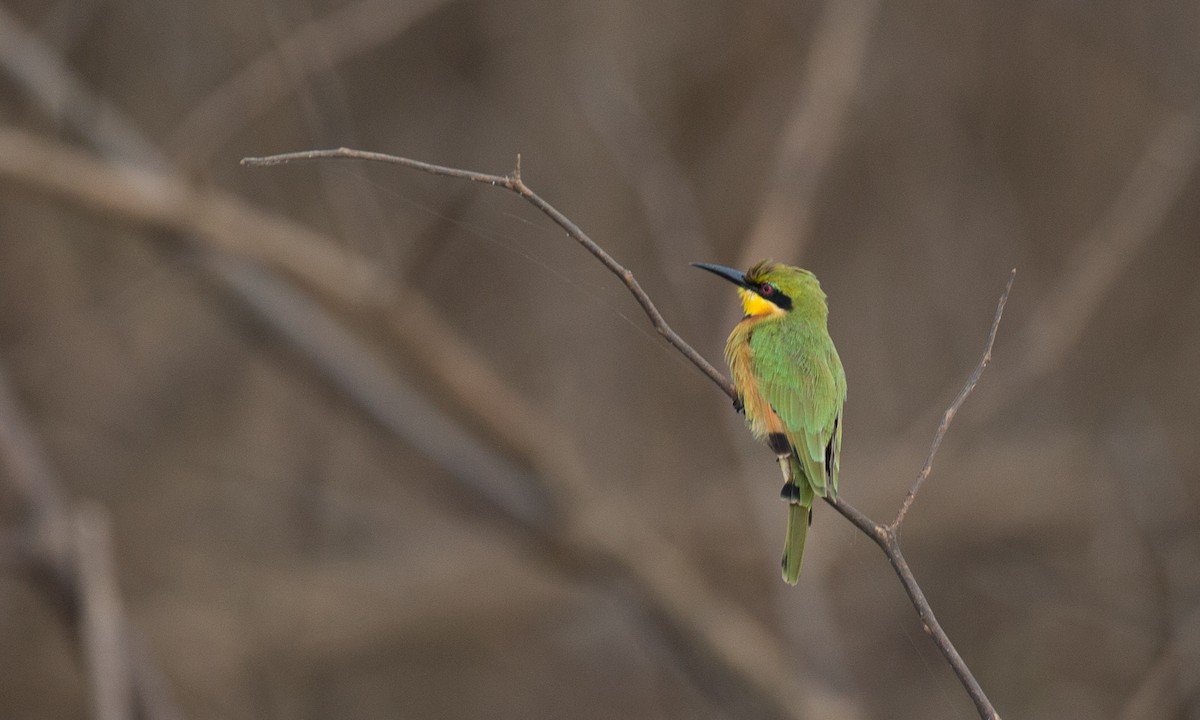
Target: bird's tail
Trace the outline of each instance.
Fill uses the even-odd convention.
[[[787,528],[784,551],[781,564],[783,580],[791,585],[797,584],[803,560],[803,556],[808,530],[812,517],[812,509],[816,494],[794,453],[790,459],[790,492],[785,496],[789,498]]]
[[[789,503],[787,529],[784,550],[781,564],[783,580],[791,585],[797,584],[802,563],[811,510],[808,506],[793,502]]]

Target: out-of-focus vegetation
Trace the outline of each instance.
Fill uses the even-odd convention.
[[[389,421],[346,388],[366,371],[339,354],[321,359],[248,299],[264,267],[287,281],[423,399],[391,408],[419,424],[452,421],[514,474],[553,487],[561,470],[673,548],[714,599],[740,609],[787,661],[788,690],[823,718],[963,718],[973,711],[874,545],[826,507],[818,507],[799,588],[777,579],[784,520],[771,453],[753,443],[721,393],[659,340],[619,282],[534,209],[502,191],[384,166],[337,162],[255,170],[238,166],[241,156],[346,145],[504,174],[521,152],[524,179],[633,271],[675,328],[714,362],[738,309],[730,291],[686,266],[693,259],[743,266],[766,255],[813,269],[831,299],[831,329],[849,376],[842,495],[878,520],[890,520],[921,464],[940,415],[976,361],[1009,268],[1020,270],[989,370],[956,421],[902,532],[907,555],[942,623],[1004,717],[1021,718],[1200,718],[1200,446],[1194,441],[1200,407],[1200,244],[1200,5],[1189,3],[562,2],[108,2],[6,3],[0,64],[0,123],[108,167],[153,167],[191,193],[169,223],[29,181],[30,170],[0,163],[0,367],[69,501],[94,500],[109,517],[123,612],[187,718],[677,718],[767,714],[703,649],[674,634],[629,582],[521,531],[459,482],[463,470]],[[27,502],[11,460],[0,467],[0,718],[87,718],[90,670],[62,594],[26,571]],[[183,229],[215,195],[238,199],[265,224],[297,222],[370,268],[335,287],[312,280],[335,268],[318,261],[309,277],[262,254],[232,276],[213,269],[212,239],[262,234],[240,221],[199,243]],[[428,352],[497,378],[535,420],[537,448],[485,419],[497,396],[453,397]],[[165,187],[99,185],[157,203]],[[590,529],[620,545],[624,524]],[[246,238],[223,245],[239,264]]]

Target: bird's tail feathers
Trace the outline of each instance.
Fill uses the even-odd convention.
[[[791,585],[797,584],[799,575],[801,569],[806,538],[811,516],[811,506],[789,502],[787,529],[784,550],[781,564],[783,580]]]

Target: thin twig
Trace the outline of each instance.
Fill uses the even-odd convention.
[[[315,159],[353,159],[387,163],[411,168],[435,175],[457,178],[504,188],[519,195],[565,230],[570,237],[582,246],[623,282],[650,320],[654,329],[725,392],[732,400],[736,400],[736,391],[730,380],[689,345],[668,325],[658,309],[630,271],[619,263],[568,218],[530,189],[521,179],[519,155],[513,174],[502,176],[437,165],[381,153],[340,148],[337,149],[305,151],[262,157],[242,158],[242,164],[249,166],[268,166]]]
[[[935,435],[925,462],[902,502],[895,518],[888,527],[894,532],[898,530],[922,485],[931,473],[933,462],[948,429],[963,403],[975,388],[984,370],[991,361],[993,347],[999,326],[1016,274],[1015,267],[1011,272],[1003,292],[998,302],[994,318],[987,339],[984,352],[974,370],[954,400],[944,413]]]
[[[643,309],[657,331],[734,400],[737,395],[732,383],[671,329],[649,297],[630,273],[565,216],[526,186],[520,177],[520,155],[513,174],[502,176],[437,165],[387,154],[341,148],[332,150],[305,151],[262,157],[244,158],[241,164],[249,166],[267,166],[316,159],[357,159],[389,163],[433,174],[502,187],[518,194],[550,218],[622,280]],[[903,556],[895,529],[878,523],[840,499],[826,499],[834,508],[874,541],[884,552],[905,589],[925,628],[956,674],[984,720],[999,720],[999,716],[971,671],[942,628]],[[1014,269],[1002,295],[981,364],[952,408],[956,412],[989,360],[999,321],[1015,275]],[[661,576],[658,572],[642,573],[634,571],[633,576],[647,582]],[[616,558],[638,557],[617,551]],[[945,428],[940,428],[937,442],[945,433]],[[669,599],[678,594],[670,592]]]

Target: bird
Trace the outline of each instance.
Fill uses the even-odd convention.
[[[783,580],[792,586],[798,582],[815,497],[837,498],[843,423],[842,416],[848,387],[842,363],[828,331],[828,303],[816,277],[808,270],[764,259],[745,271],[707,263],[690,263],[694,266],[713,273],[736,285],[745,314],[729,335],[724,352],[736,391],[735,407],[742,411],[752,436],[767,443],[776,456],[785,479],[781,494],[789,506],[785,545],[781,563]]]

